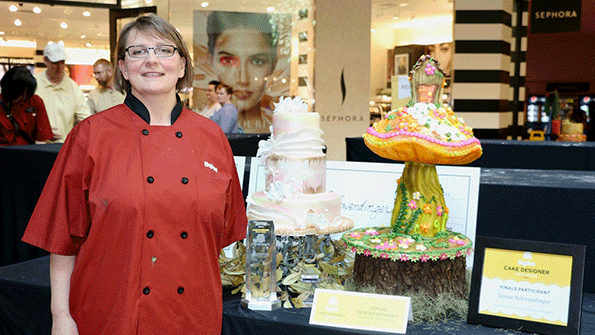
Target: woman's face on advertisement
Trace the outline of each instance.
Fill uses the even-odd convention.
[[[254,30],[235,29],[226,31],[217,38],[212,61],[214,70],[221,82],[232,87],[234,91],[235,104],[239,111],[250,109],[259,104],[265,90],[266,82],[276,65],[275,51],[267,41],[264,34]]]
[[[428,49],[429,49],[429,54],[435,59],[439,62],[441,68],[442,68],[446,75],[449,75],[451,70],[452,56],[452,43],[440,43],[438,44],[430,45]]]

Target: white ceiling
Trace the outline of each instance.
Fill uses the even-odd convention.
[[[67,47],[84,47],[85,43],[90,43],[94,49],[109,49],[108,30],[108,10],[104,9],[27,3],[21,3],[10,1],[0,1],[0,37],[5,40],[52,41],[62,40]],[[417,18],[450,15],[454,14],[452,0],[372,0],[372,13],[371,18],[372,28],[387,22],[400,23]],[[208,0],[211,5],[207,8],[200,7],[202,0],[163,0],[159,3],[165,3],[169,6],[168,10],[171,22],[176,26],[181,25],[182,34],[192,29],[191,13],[195,10],[205,9],[220,10],[255,11],[265,11],[268,6],[290,1],[294,3],[307,3],[309,0]],[[37,6],[41,9],[41,14],[35,14],[32,9]],[[15,5],[18,9],[15,13],[9,10],[10,5]],[[13,23],[18,18],[22,24],[19,28]],[[66,22],[69,28],[65,29],[60,27],[61,22]],[[92,16],[87,17],[82,14],[86,11],[90,12]]]

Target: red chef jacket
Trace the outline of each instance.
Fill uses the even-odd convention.
[[[60,255],[77,255],[71,280],[70,309],[81,335],[116,334],[220,334],[222,319],[222,292],[218,259],[221,248],[245,237],[247,223],[244,202],[230,146],[219,125],[179,105],[172,112],[172,126],[150,126],[148,112],[139,100],[128,93],[125,103],[85,119],[70,132],[59,154],[23,237],[23,241]]]
[[[0,105],[0,145],[22,145],[35,144],[35,141],[45,141],[51,139],[53,135],[43,100],[38,95],[33,95],[30,99],[23,101],[12,106],[11,113],[20,130],[22,131],[16,132],[14,125],[9,119],[3,105]],[[0,94],[0,98],[6,106],[6,99]]]

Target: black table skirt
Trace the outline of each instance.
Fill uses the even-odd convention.
[[[562,170],[595,171],[595,142],[579,142],[581,143],[546,141],[516,141],[481,139],[480,141],[484,152],[480,158],[465,166],[470,166],[486,168],[527,169],[552,170]],[[367,148],[362,137],[346,138],[346,160],[364,162],[403,163],[380,157]]]
[[[481,168],[477,223],[477,230],[478,235],[585,245],[587,249],[584,286],[584,292],[595,293],[595,249],[590,247],[595,239],[595,230],[591,228],[595,220],[595,172],[588,171],[538,170],[504,169]],[[0,147],[0,161],[2,168],[0,176],[0,266],[22,262],[27,260],[46,255],[45,251],[21,242],[22,235],[61,145],[44,145],[40,146]],[[247,151],[256,149],[237,149],[243,146],[252,147],[257,140],[241,137],[229,140],[236,151]],[[248,157],[244,180],[248,180],[250,156]],[[244,187],[245,194],[249,188]]]
[[[0,334],[5,335],[27,334],[34,335],[43,335],[50,334],[51,327],[49,270],[49,255],[36,259],[0,268]],[[318,335],[337,334],[362,334],[362,331],[342,328],[333,328],[308,324],[311,309],[280,309],[270,312],[248,310],[240,306],[240,295],[231,295],[230,289],[225,289],[223,297],[223,317],[222,334],[236,335],[263,334],[287,335],[308,334]],[[407,334],[430,335],[522,334],[518,332],[468,324],[464,320],[448,319],[441,322],[408,325]],[[583,298],[582,311],[581,334],[595,334],[595,294],[585,294]],[[380,332],[364,332],[368,334],[388,334]]]
[[[0,147],[0,266],[11,264],[46,255],[45,251],[31,246],[20,241],[33,210],[60,149],[62,144],[48,144],[46,145],[36,145],[5,147]]]
[[[12,264],[47,255],[46,251],[28,245],[20,241],[29,220],[62,144],[55,144],[15,146],[9,147],[0,147],[0,266]],[[270,134],[238,134],[228,137],[230,145],[235,156],[256,156],[259,141],[268,138]],[[249,165],[246,165],[246,172],[249,173]],[[245,187],[245,197],[249,188]]]

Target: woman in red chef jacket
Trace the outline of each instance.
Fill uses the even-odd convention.
[[[124,103],[83,120],[69,134],[61,150],[22,240],[50,251],[52,334],[220,334],[222,318],[222,293],[218,260],[221,248],[245,237],[246,223],[245,208],[231,149],[225,136],[217,124],[183,107],[176,91],[192,86],[193,70],[190,56],[179,32],[167,21],[154,15],[139,16],[121,30],[117,47],[116,86],[127,95]]]
[[[51,139],[53,136],[43,100],[38,96],[34,94],[37,84],[36,80],[29,70],[23,66],[18,66],[10,69],[5,73],[0,82],[2,92],[0,95],[0,146],[13,145],[23,145],[34,144],[38,141],[45,141]]]

